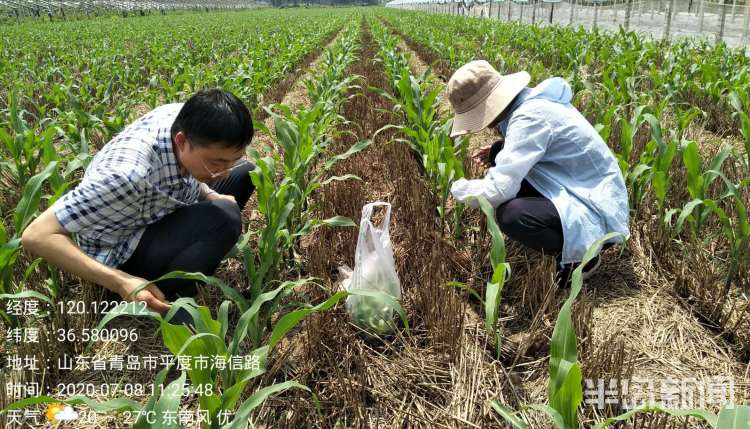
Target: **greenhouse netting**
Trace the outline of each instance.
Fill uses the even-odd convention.
[[[600,29],[616,31],[621,27],[649,34],[655,38],[667,38],[687,36],[701,36],[713,41],[723,40],[730,46],[746,46],[750,41],[750,0],[604,0],[600,1],[592,0],[509,0],[475,1],[396,0],[386,3],[388,7],[419,10],[437,13],[471,16],[544,25],[549,24],[582,26],[588,29]]]

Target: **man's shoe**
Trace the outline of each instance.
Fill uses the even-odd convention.
[[[561,268],[558,269],[556,277],[556,281],[559,287],[565,289],[571,287],[572,275],[575,270],[580,264],[573,263],[571,264],[567,264]],[[596,255],[593,259],[589,261],[583,269],[582,278],[584,281],[591,277],[593,274],[599,267],[601,263],[601,259],[600,255]]]

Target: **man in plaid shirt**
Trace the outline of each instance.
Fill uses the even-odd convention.
[[[127,301],[142,301],[152,310],[164,313],[169,309],[169,301],[181,296],[196,296],[197,290],[195,282],[177,279],[151,284],[134,296],[130,293],[146,281],[176,270],[212,274],[222,259],[237,241],[241,231],[240,212],[254,190],[249,173],[255,167],[245,159],[245,150],[254,135],[250,111],[236,96],[219,89],[200,91],[186,102],[161,106],[143,116],[127,127],[97,153],[79,185],[61,197],[25,230],[22,237],[24,248],[66,271],[98,284],[118,294]]]

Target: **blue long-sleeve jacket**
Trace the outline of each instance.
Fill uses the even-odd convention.
[[[490,168],[483,179],[473,180],[460,179],[454,182],[451,189],[454,198],[471,206],[477,206],[475,197],[482,195],[495,207],[515,197],[524,178],[554,204],[561,218],[564,240],[561,264],[581,261],[587,248],[603,235],[612,232],[619,232],[624,236],[611,241],[621,241],[629,237],[629,210],[626,186],[616,159],[599,134],[570,102],[572,98],[571,86],[561,78],[550,78],[533,88],[525,88],[509,108],[511,113],[498,126],[505,139],[504,148],[496,156],[495,167]]]

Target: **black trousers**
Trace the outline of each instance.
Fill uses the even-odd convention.
[[[203,201],[176,210],[153,224],[148,225],[136,249],[129,259],[118,268],[132,275],[152,280],[172,271],[200,272],[206,275],[212,275],[222,259],[236,243],[241,233],[241,222],[240,213],[254,190],[249,173],[254,167],[251,163],[234,169],[226,178],[209,183],[210,187],[219,193],[234,196],[237,203],[225,200]],[[171,279],[159,282],[157,286],[164,294],[171,302],[179,297],[194,297],[198,291],[194,280]]]
[[[495,213],[499,228],[510,238],[521,243],[526,246],[549,255],[560,255],[563,247],[563,234],[560,216],[552,202],[546,198],[536,189],[524,179],[519,192],[516,197],[498,206]]]

